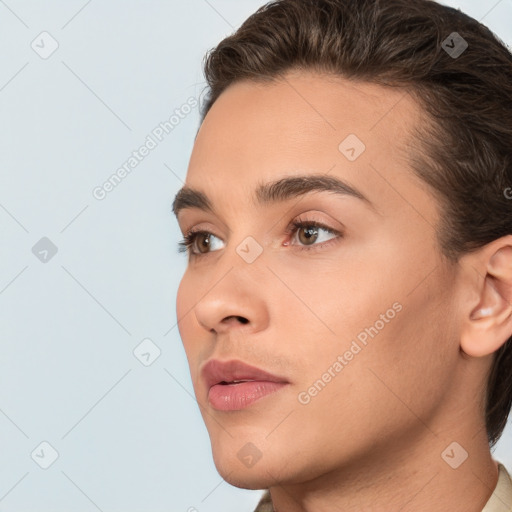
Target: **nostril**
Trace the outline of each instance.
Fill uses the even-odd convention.
[[[250,321],[244,317],[232,315],[232,316],[227,317],[223,320],[226,322],[230,321],[231,319],[235,319],[239,321],[239,322],[243,324],[246,324]]]

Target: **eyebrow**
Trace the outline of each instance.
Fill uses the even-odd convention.
[[[351,196],[363,201],[373,208],[375,207],[365,195],[353,186],[338,178],[322,175],[299,175],[280,179],[276,181],[257,185],[254,196],[256,204],[263,206],[292,199],[313,192],[325,191],[344,196]],[[178,191],[173,202],[172,209],[177,218],[180,211],[189,208],[195,208],[207,212],[214,213],[214,209],[211,201],[202,191],[185,186]]]

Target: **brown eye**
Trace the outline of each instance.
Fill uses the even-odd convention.
[[[333,241],[342,237],[342,233],[319,222],[314,220],[299,220],[294,221],[287,227],[287,234],[293,234],[291,245],[296,245],[300,249],[309,250],[309,249],[326,247],[324,246],[332,240]]]
[[[297,233],[298,233],[298,238],[301,244],[308,245],[313,244],[316,240],[318,236],[318,228],[314,226],[306,226],[299,229]]]
[[[203,254],[208,252],[210,248],[209,246],[210,244],[210,234],[206,233],[198,233],[195,239],[196,243],[195,245],[199,253]]]
[[[189,231],[184,237],[183,241],[179,242],[178,247],[179,247],[178,252],[187,252],[190,258],[209,254],[218,250],[218,243],[223,241],[220,238],[208,231],[201,231]]]

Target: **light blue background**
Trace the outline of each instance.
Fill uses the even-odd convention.
[[[222,481],[213,464],[208,436],[194,399],[186,360],[176,326],[175,295],[187,258],[175,249],[181,236],[170,209],[173,196],[182,185],[199,119],[196,107],[102,201],[93,198],[92,190],[106,181],[146,140],[148,135],[191,97],[198,97],[203,90],[202,56],[264,2],[254,0],[120,1],[38,1],[0,0],[0,231],[2,242],[0,273],[0,331],[2,342],[0,368],[0,511],[193,511],[250,511],[261,493],[237,489]],[[512,46],[512,0],[448,2],[483,21]],[[162,350],[159,358],[147,367],[134,357],[133,349],[146,337]],[[54,54],[43,60],[31,47],[31,42],[45,30],[60,44]],[[59,458],[45,471],[30,456],[43,440],[58,450]],[[59,248],[56,256],[42,264],[31,251],[40,238],[47,237]],[[510,425],[494,456],[512,467],[512,429]],[[49,460],[44,448],[33,457]]]

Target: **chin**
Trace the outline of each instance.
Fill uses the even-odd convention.
[[[224,480],[231,485],[238,488],[250,490],[260,490],[269,488],[272,484],[271,479],[263,474],[254,474],[249,470],[240,470],[239,474],[235,471],[227,474],[219,473]]]
[[[275,480],[275,476],[280,473],[280,469],[271,457],[267,457],[251,443],[242,443],[242,449],[234,449],[236,443],[232,441],[229,446],[222,444],[217,447],[213,446],[213,456],[215,467],[222,478],[227,482],[235,487],[252,490],[267,489]]]

